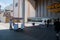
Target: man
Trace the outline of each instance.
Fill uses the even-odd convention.
[[[50,20],[48,18],[47,23],[47,28],[49,25]]]
[[[8,16],[10,20],[9,22],[10,24],[10,30],[12,30],[13,21],[13,17],[11,15],[9,16]]]
[[[10,30],[12,30],[12,23],[13,23],[12,19],[10,19]]]
[[[54,21],[54,23],[56,34],[57,40],[59,40],[59,34],[60,28],[60,24],[59,17],[58,19]]]

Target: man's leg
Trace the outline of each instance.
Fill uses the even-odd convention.
[[[10,30],[12,30],[12,25],[10,25]]]
[[[57,40],[59,40],[59,32],[57,30],[56,35]]]

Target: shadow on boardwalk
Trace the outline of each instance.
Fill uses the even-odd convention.
[[[6,29],[8,30],[0,30],[0,40],[56,40],[56,35],[54,34],[56,34],[54,30],[54,26],[51,26],[51,24],[48,28],[43,25],[39,25],[41,26],[28,27],[24,29],[25,30],[21,32],[21,31],[18,32],[11,30]]]

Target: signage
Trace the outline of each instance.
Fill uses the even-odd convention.
[[[60,3],[54,3],[46,8],[48,8],[48,11],[56,13],[60,12]]]

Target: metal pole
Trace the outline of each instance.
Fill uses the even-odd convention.
[[[25,0],[22,0],[22,18],[23,18],[22,22],[21,29],[24,29],[25,23]]]

